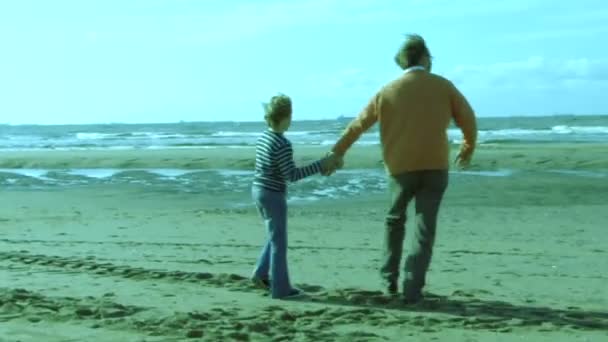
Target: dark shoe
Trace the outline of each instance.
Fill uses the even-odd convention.
[[[391,295],[397,295],[398,293],[398,287],[397,282],[389,282],[386,289],[388,294]]]
[[[416,295],[406,296],[403,297],[403,303],[406,305],[414,305],[419,303],[423,301],[424,299],[424,297],[422,293],[420,293]]]
[[[269,279],[266,279],[255,276],[254,275],[251,279],[252,283],[258,288],[266,290],[270,290],[270,283]]]
[[[279,298],[282,299],[288,299],[286,300],[292,299],[296,299],[305,298],[306,296],[305,292],[299,289],[295,288],[294,288],[290,290],[290,292],[285,296]]]

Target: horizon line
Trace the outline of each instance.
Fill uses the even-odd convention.
[[[259,120],[219,120],[197,121],[188,121],[184,120],[160,122],[101,122],[79,123],[48,123],[44,124],[30,123],[0,123],[0,126],[77,126],[100,125],[141,125],[145,124],[152,125],[185,124],[216,123],[261,123],[265,121],[257,119]],[[608,116],[608,113],[596,114],[571,114],[559,113],[561,114],[517,115],[492,115],[488,116],[480,115],[475,116],[478,119],[510,119],[533,118],[564,117],[595,117]],[[351,120],[357,117],[355,116],[342,116],[342,115],[335,118],[315,119],[305,119],[293,120],[293,122],[331,121]]]

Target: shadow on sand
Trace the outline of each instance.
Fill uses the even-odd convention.
[[[572,307],[561,309],[539,306],[517,305],[502,301],[480,300],[459,291],[450,296],[427,295],[424,301],[414,305],[404,305],[400,298],[387,296],[377,291],[366,291],[355,289],[342,289],[329,292],[318,292],[305,300],[315,303],[344,306],[413,312],[443,314],[441,319],[460,326],[476,326],[497,329],[511,327],[540,326],[566,327],[582,330],[603,330],[608,331],[608,312],[602,311],[590,311]]]

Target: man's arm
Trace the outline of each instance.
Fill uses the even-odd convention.
[[[458,157],[458,159],[466,164],[469,162],[474,152],[477,140],[477,126],[475,114],[472,108],[466,99],[458,89],[450,82],[452,90],[451,93],[451,104],[453,117],[456,124],[462,131],[464,139]]]
[[[344,132],[341,137],[336,143],[332,149],[333,152],[342,157],[346,152],[358,138],[374,124],[376,123],[378,119],[377,110],[379,95],[378,93],[377,95],[373,97],[364,110],[360,113],[358,117],[351,121]]]

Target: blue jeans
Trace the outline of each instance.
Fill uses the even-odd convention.
[[[289,294],[292,289],[289,279],[287,261],[287,209],[286,194],[265,189],[255,185],[252,189],[252,197],[265,223],[268,233],[268,238],[262,250],[254,270],[254,276],[264,279],[270,279],[271,289],[271,296],[274,298],[280,298]]]

